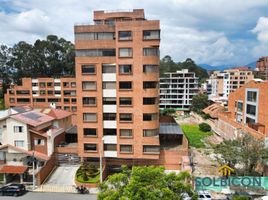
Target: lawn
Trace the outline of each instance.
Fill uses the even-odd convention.
[[[1,97],[0,100],[0,110],[4,110],[5,109],[4,102],[4,101]]]
[[[193,147],[200,148],[204,148],[205,146],[204,142],[202,140],[208,136],[212,135],[211,131],[207,132],[200,131],[198,125],[183,124],[179,126],[183,129],[183,131],[187,138],[189,142],[189,145]]]

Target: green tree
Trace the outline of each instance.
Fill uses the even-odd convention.
[[[263,166],[267,164],[268,160],[268,148],[266,148],[264,142],[256,139],[248,133],[244,133],[243,136],[235,140],[225,140],[221,143],[215,146],[214,149],[217,159],[220,164],[226,164],[234,168],[238,175],[257,175],[256,169],[259,164]]]
[[[1,92],[0,90],[0,98],[3,98],[3,94],[4,94],[7,88],[11,81],[11,79],[10,74],[12,73],[12,69],[8,66],[8,62],[10,61],[11,52],[11,48],[10,48],[5,45],[1,45],[0,48],[0,78],[3,82],[3,88]]]
[[[164,116],[168,115],[172,115],[176,113],[176,110],[172,108],[166,108],[160,111],[160,115]]]
[[[209,124],[205,123],[201,123],[200,125],[199,123],[199,130],[204,131],[202,132],[207,132],[211,131],[211,126]]]
[[[177,175],[174,173],[166,174],[163,167],[147,166],[149,167],[133,167],[132,170],[127,169],[124,166],[122,172],[109,176],[107,181],[106,181],[100,185],[100,192],[98,195],[99,200],[105,199],[106,200],[130,199],[135,200],[145,199],[156,200],[161,199],[165,200],[180,199],[180,195],[184,192],[186,192],[196,200],[196,196],[192,189],[191,184],[191,177],[188,172],[183,172]]]
[[[199,95],[195,95],[192,100],[191,111],[195,112],[199,114],[201,114],[203,109],[209,106],[208,96],[204,94],[197,94]]]

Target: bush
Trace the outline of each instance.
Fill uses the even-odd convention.
[[[211,131],[211,126],[209,124],[205,123],[201,123],[200,125],[199,123],[199,130],[204,131],[202,132],[207,132]]]

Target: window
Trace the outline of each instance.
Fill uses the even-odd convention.
[[[89,152],[96,152],[97,150],[97,144],[84,144],[84,151]]]
[[[77,111],[77,107],[76,106],[72,106],[71,108],[72,112],[76,112]]]
[[[76,82],[71,82],[71,87],[74,88],[76,87]]]
[[[96,106],[96,97],[83,97],[83,106]]]
[[[30,101],[30,99],[28,98],[17,98],[17,103],[29,103]]]
[[[103,100],[103,105],[116,105],[116,97],[104,97]]]
[[[61,100],[62,99],[54,98],[50,98],[49,97],[48,102],[60,102]]]
[[[132,32],[130,31],[119,31],[119,40],[131,40],[132,38]]]
[[[102,87],[104,89],[116,89],[116,82],[103,82]]]
[[[255,91],[248,91],[247,94],[247,101],[253,102],[257,102],[257,92]]]
[[[40,82],[39,84],[41,88],[42,88],[46,87],[46,83],[44,82]]]
[[[46,102],[46,99],[44,98],[36,98],[32,100],[35,102]]]
[[[63,87],[69,87],[70,86],[69,82],[63,82]]]
[[[54,91],[50,90],[48,90],[47,93],[49,95],[53,95],[54,93]]]
[[[69,103],[70,101],[70,99],[66,98],[64,98],[64,103]]]
[[[47,87],[52,87],[53,85],[53,83],[51,82],[47,82]]]
[[[95,74],[96,72],[96,70],[95,65],[83,65],[82,64],[81,69],[82,74]]]
[[[71,101],[72,103],[76,103],[77,101],[77,99],[76,98],[72,98]]]
[[[132,57],[132,48],[119,48],[119,57]]]
[[[34,145],[45,145],[45,140],[43,139],[34,139]]]
[[[83,131],[84,136],[90,136],[88,137],[93,136],[97,136],[97,129],[93,128],[84,128]]]
[[[15,101],[15,99],[13,98],[9,98],[9,102],[12,103],[16,102]]]
[[[76,96],[76,91],[74,90],[64,90],[63,93],[64,96]],[[55,92],[55,94],[56,94],[56,93]]]
[[[116,136],[117,134],[116,129],[103,129],[103,135],[105,135]]]
[[[117,151],[116,144],[104,144],[104,151]]]
[[[132,89],[132,82],[130,81],[123,81],[125,82],[121,81],[119,83],[119,89],[125,90],[129,90]]]
[[[144,48],[143,51],[143,55],[146,56],[159,56],[159,48]]]
[[[148,98],[143,98],[143,105],[152,105],[156,104],[157,100],[158,99],[154,97],[152,98],[146,97]]]
[[[61,91],[59,90],[55,90],[54,94],[57,95],[61,95]],[[41,92],[41,91],[40,90],[40,92]]]
[[[17,90],[16,93],[18,95],[29,95],[30,93],[30,91],[28,90]]]
[[[130,113],[121,113],[120,116],[120,122],[132,122],[132,114]]]
[[[116,73],[116,65],[113,65],[106,64],[102,65],[102,73]]]
[[[237,102],[237,110],[238,112],[242,112],[243,110],[243,102]]]
[[[110,56],[108,57],[112,56],[116,56],[116,52],[115,49],[79,49],[81,50],[76,50],[75,52],[77,57],[97,57]]]
[[[159,146],[148,145],[144,145],[143,147],[143,151],[144,153],[148,153],[159,154],[160,150]]]
[[[133,146],[131,145],[120,145],[120,152],[123,153],[132,153],[133,151]]]
[[[157,88],[158,84],[158,82],[150,81],[147,81],[143,82],[143,89],[152,89]]]
[[[151,121],[159,119],[158,118],[158,113],[145,113],[147,114],[143,114],[143,121]]]
[[[83,113],[83,121],[88,122],[96,122],[97,120],[97,114],[95,113]]]
[[[158,129],[144,129],[143,132],[143,136],[146,137],[158,136]]]
[[[119,74],[132,74],[132,65],[119,65]]]
[[[96,90],[97,88],[96,82],[92,81],[83,81],[82,84],[82,89],[85,90]]]
[[[146,73],[158,72],[159,70],[159,66],[157,65],[143,65],[143,72]]]
[[[103,113],[103,120],[111,121],[115,121],[116,119],[116,113]]]
[[[160,37],[160,30],[144,30],[143,33],[143,39],[145,40],[149,40],[158,39],[159,41]]]
[[[55,81],[54,86],[61,86],[61,83],[60,82],[56,82]]]
[[[34,87],[38,86],[38,83],[32,83],[33,88]]]
[[[246,109],[247,107],[246,112],[247,114],[254,115],[255,117],[256,113],[256,106],[248,104],[247,105]]]
[[[14,143],[15,146],[18,147],[24,147],[24,141],[22,140],[15,140]]]
[[[70,106],[64,106],[64,110],[69,111],[70,111]]]
[[[121,97],[119,98],[120,104],[120,106],[131,106],[132,104],[132,98],[130,97]]]
[[[133,134],[132,129],[120,129],[120,137],[133,137]]]
[[[23,131],[23,126],[14,126],[14,133],[22,133]]]
[[[248,117],[246,117],[246,123],[249,124],[255,124],[256,121],[254,121],[256,120]]]
[[[115,33],[113,32],[83,32],[81,33],[75,33],[75,40],[114,40],[115,36]]]

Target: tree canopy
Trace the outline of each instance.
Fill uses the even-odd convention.
[[[19,83],[22,77],[41,77],[48,76],[50,77],[55,76],[74,75],[75,69],[75,64],[74,60],[75,56],[74,50],[74,46],[71,42],[53,35],[48,35],[45,40],[36,40],[33,45],[23,41],[19,42],[12,47],[8,47],[4,45],[1,45],[0,50],[0,77],[3,81],[4,87],[4,93],[6,90],[6,86],[12,81],[15,83]]]
[[[221,143],[215,146],[214,149],[217,159],[220,164],[226,164],[234,168],[238,175],[255,175],[257,174],[256,170],[258,165],[259,166],[267,165],[268,159],[268,148],[265,148],[264,142],[256,139],[248,133],[242,133],[244,135],[235,140],[225,140]]]
[[[165,72],[175,72],[179,70],[186,69],[187,69],[191,72],[195,72],[196,75],[199,79],[199,83],[201,83],[209,77],[207,71],[201,67],[195,64],[195,63],[191,58],[187,58],[184,62],[181,62],[177,63],[172,60],[171,56],[167,55],[160,60],[160,76],[163,76]]]
[[[208,96],[204,94],[200,94],[193,96],[191,108],[190,107],[191,111],[195,112],[199,114],[201,114],[203,109],[209,106]]]
[[[136,200],[145,199],[156,200],[160,199],[165,200],[174,200],[180,199],[180,195],[185,192],[186,192],[195,199],[197,199],[195,194],[192,189],[191,184],[191,177],[188,172],[182,172],[178,174],[172,173],[166,174],[163,167],[150,166],[146,167],[140,167],[134,166],[130,171],[126,166],[122,166],[122,172],[114,174],[108,177],[107,181],[106,181],[100,185],[100,191],[98,195],[98,200],[118,200],[129,199]]]

